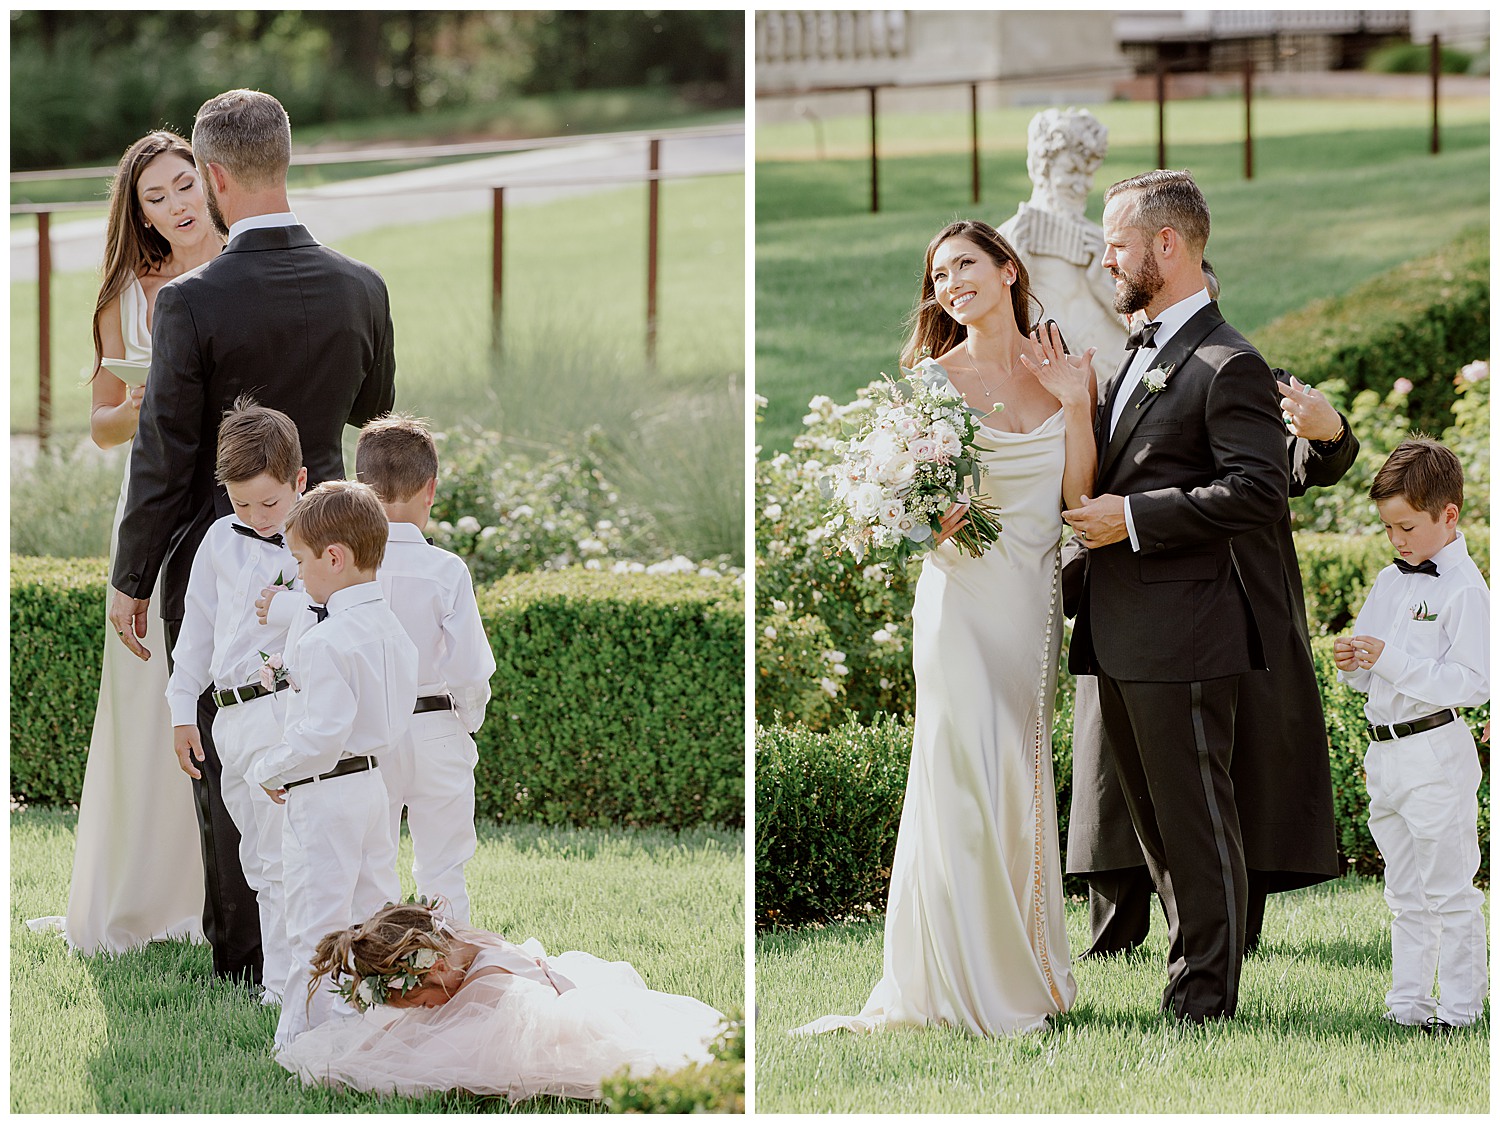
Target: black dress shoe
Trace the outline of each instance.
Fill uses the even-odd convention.
[[[1428,1035],[1439,1036],[1450,1034],[1457,1028],[1435,1016],[1428,1018],[1422,1026],[1422,1030]]]

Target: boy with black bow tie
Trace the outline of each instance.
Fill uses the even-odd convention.
[[[1488,697],[1488,589],[1457,527],[1463,496],[1463,472],[1458,456],[1434,440],[1418,437],[1401,443],[1376,475],[1369,491],[1398,558],[1379,574],[1350,634],[1334,641],[1339,680],[1370,696],[1365,708],[1371,741],[1364,761],[1370,798],[1369,827],[1385,861],[1386,901],[1392,911],[1393,984],[1386,997],[1388,1020],[1442,1034],[1479,1018],[1487,991],[1484,897],[1472,884],[1481,859],[1477,831],[1477,790],[1482,774],[1472,733],[1454,708],[1482,704]],[[1439,998],[1431,996],[1436,974]]]
[[[260,921],[263,1002],[280,1003],[291,962],[286,935],[281,862],[283,811],[262,796],[252,775],[259,756],[279,740],[286,708],[285,677],[274,672],[261,682],[267,654],[283,650],[286,627],[258,622],[253,602],[263,586],[289,586],[296,576],[296,562],[283,540],[282,529],[306,485],[306,472],[297,428],[286,415],[241,397],[219,426],[215,476],[225,487],[234,511],[211,524],[193,559],[167,696],[174,723],[174,746],[183,770],[198,781],[206,757],[196,720],[199,697],[212,683],[217,710],[212,731],[222,769],[219,783],[226,808],[239,832],[239,858],[247,882],[255,892]]]
[[[281,737],[257,762],[255,777],[271,801],[286,805],[283,862],[286,891],[287,931],[293,959],[274,1043],[280,1050],[304,1030],[344,1013],[328,992],[309,987],[317,941],[368,916],[401,896],[395,869],[396,849],[388,829],[388,797],[379,766],[406,736],[417,694],[417,652],[374,580],[386,547],[387,522],[373,490],[356,482],[330,480],[310,492],[289,519],[285,533],[314,612],[293,633],[294,644],[286,661],[295,684]]]

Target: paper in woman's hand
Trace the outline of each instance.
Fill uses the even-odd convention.
[[[141,386],[145,383],[150,365],[149,361],[107,358],[102,360],[102,367],[127,385],[133,387]]]

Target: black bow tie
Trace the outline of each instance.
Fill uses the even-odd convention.
[[[425,536],[425,540],[428,545],[435,545],[433,537],[429,536]]]
[[[1130,333],[1126,342],[1127,349],[1134,350],[1144,347],[1155,347],[1154,339],[1157,332],[1161,326],[1159,322],[1151,322],[1146,324],[1138,330]]]
[[[1435,577],[1439,576],[1439,572],[1433,561],[1429,558],[1418,564],[1413,565],[1398,557],[1394,559],[1394,563],[1403,574],[1423,574]]]
[[[315,624],[323,621],[329,616],[329,611],[326,606],[318,605],[308,605],[308,610],[314,614],[316,618]]]
[[[275,533],[269,536],[263,536],[251,528],[240,524],[231,523],[231,528],[237,533],[280,548],[284,544],[283,534]]]

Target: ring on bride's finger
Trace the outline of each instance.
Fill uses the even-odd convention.
[[[1050,365],[1050,359],[1043,358],[1042,362],[1042,366]]]

